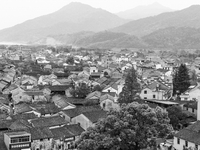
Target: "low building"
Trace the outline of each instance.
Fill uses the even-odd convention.
[[[10,132],[4,133],[4,142],[7,148],[7,150],[31,150],[31,134],[27,132],[23,131],[14,131]]]

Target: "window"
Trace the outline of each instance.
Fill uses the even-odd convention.
[[[156,98],[155,94],[154,96],[153,94],[153,98]]]
[[[188,141],[185,141],[185,146],[188,147]]]
[[[17,143],[24,142],[28,142],[29,140],[29,136],[24,136],[26,137],[17,137],[11,138],[11,143]]]
[[[192,108],[192,112],[194,113],[194,108]]]
[[[144,99],[147,99],[147,97],[144,97]]]
[[[43,141],[43,139],[40,139],[40,141]]]
[[[180,144],[180,140],[181,139],[177,138],[177,144]]]
[[[144,94],[147,94],[147,91],[145,89]]]

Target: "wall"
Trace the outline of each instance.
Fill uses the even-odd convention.
[[[86,118],[83,114],[80,114],[80,115],[73,118],[72,119],[72,123],[76,124],[80,123],[80,125],[85,131],[88,127],[92,127],[93,125],[93,123]]]
[[[143,99],[145,99],[146,96],[146,99],[151,99],[162,100],[166,100],[166,98],[164,96],[164,92],[162,91],[155,91],[155,92],[147,88],[146,88],[142,90],[140,94],[140,97]],[[144,93],[144,91],[147,91],[147,94]],[[155,98],[153,98],[153,95],[155,95]]]
[[[40,149],[41,146],[44,150],[50,150],[52,147],[52,139],[47,140],[49,139],[43,139],[43,141],[38,140],[34,140],[32,141],[31,146],[32,150],[37,150],[38,147]]]
[[[185,140],[181,139],[180,140],[180,144],[177,143],[177,137],[174,137],[174,143],[173,147],[177,150],[183,150],[183,146],[185,145]],[[188,142],[188,147],[193,147],[194,149],[195,145],[195,144],[190,142]],[[200,145],[198,145],[198,150],[200,147]]]

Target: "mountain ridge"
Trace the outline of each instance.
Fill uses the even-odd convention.
[[[59,34],[64,33],[62,34],[73,33],[83,31],[92,31],[97,32],[115,27],[116,27],[126,22],[126,20],[122,19],[119,17],[109,12],[102,9],[100,9],[94,8],[88,5],[77,2],[73,2],[68,5],[65,6],[59,10],[53,13],[35,18],[9,28],[2,30],[0,30],[0,41],[27,41],[27,42],[36,40],[42,38],[51,34]]]
[[[173,9],[166,7],[157,2],[154,2],[154,3],[147,5],[140,5],[136,7],[123,11],[117,13],[115,14],[122,18],[127,19],[133,20],[137,20],[139,19],[148,17],[158,15],[162,13],[167,12],[174,11]]]

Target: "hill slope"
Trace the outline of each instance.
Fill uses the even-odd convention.
[[[68,5],[62,8],[56,12],[30,20],[27,21],[10,28],[5,29],[0,31],[0,41],[25,42],[34,41],[47,36],[48,35],[62,34],[73,33],[83,31],[94,31],[96,32],[104,30],[115,27],[121,25],[126,22],[126,21],[113,14],[101,9],[97,9],[92,7],[91,6],[76,2],[73,2]]]
[[[170,12],[161,14],[153,17],[150,17],[133,21],[130,22],[120,26],[113,29],[111,29],[111,31],[116,32],[131,34],[133,35],[140,36],[140,37],[151,33],[157,30],[162,29],[169,27],[189,27],[200,28],[200,5],[194,5],[190,7],[179,11]]]
[[[173,11],[173,10],[162,5],[156,2],[155,3],[148,5],[144,5],[138,6],[134,8],[127,10],[117,13],[115,14],[122,18],[127,19],[135,20],[148,17],[160,14],[165,12],[169,12]]]

